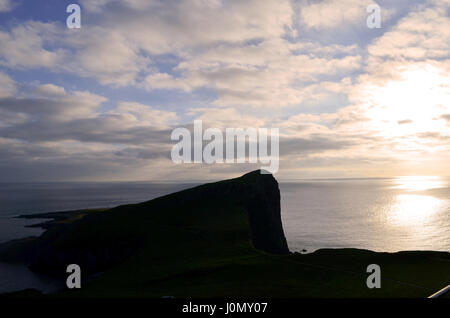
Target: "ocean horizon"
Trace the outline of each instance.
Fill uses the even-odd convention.
[[[407,250],[427,250],[450,251],[450,239],[446,234],[450,229],[450,177],[398,177],[396,178],[360,178],[310,179],[283,181],[279,182],[281,195],[281,211],[284,230],[291,251],[303,251],[312,252],[321,248],[358,248],[384,252],[393,252]],[[44,183],[0,183],[0,242],[42,234],[42,229],[25,227],[31,224],[37,224],[40,220],[17,219],[18,215],[65,211],[90,208],[106,208],[126,204],[139,203],[201,184],[197,183],[112,182],[46,182]]]
[[[284,230],[290,250],[294,252],[311,252],[323,248],[353,248],[366,249],[381,252],[394,252],[408,250],[450,251],[450,240],[447,234],[450,229],[450,178],[432,177],[402,177],[400,178],[378,178],[299,180],[279,183],[281,195],[281,213]],[[17,219],[17,215],[64,211],[91,208],[112,207],[120,205],[141,202],[198,185],[190,183],[179,184],[138,182],[110,183],[105,182],[95,183],[66,182],[64,183],[28,183],[0,184],[0,242],[40,235],[44,230],[25,226],[43,221],[38,219]],[[54,292],[64,287],[59,280],[31,272],[26,266],[22,265],[0,263],[0,293],[34,288],[46,293]]]

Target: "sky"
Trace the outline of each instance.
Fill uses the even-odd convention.
[[[401,0],[376,2],[381,7],[381,28],[369,28],[367,7],[375,2],[362,0],[238,0],[234,1],[216,0],[71,0],[0,0],[0,182],[73,181],[101,181],[206,180],[233,177],[260,167],[256,164],[175,164],[170,157],[172,147],[171,132],[178,127],[192,127],[193,120],[203,120],[204,126],[221,129],[275,127],[280,129],[280,168],[276,176],[279,180],[301,178],[387,177],[406,175],[449,175],[450,149],[450,0]],[[81,6],[81,29],[68,29],[66,7],[73,2]]]

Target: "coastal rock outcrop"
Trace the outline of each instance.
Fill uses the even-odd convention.
[[[220,255],[244,246],[276,254],[288,254],[289,252],[281,221],[280,208],[280,193],[277,182],[271,174],[262,174],[257,170],[238,178],[206,184],[138,204],[126,205],[100,212],[86,213],[57,225],[53,225],[40,237],[27,243],[23,250],[25,254],[24,258],[33,270],[50,274],[65,275],[65,270],[68,264],[79,264],[85,273],[91,274],[103,271],[137,254],[145,256],[145,262],[171,260],[175,255],[179,260],[193,259],[197,257],[210,257]],[[0,246],[0,259],[2,251]]]

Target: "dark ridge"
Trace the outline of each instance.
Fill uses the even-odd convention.
[[[207,248],[219,249],[237,245],[244,245],[247,240],[256,249],[275,254],[288,254],[289,252],[282,226],[280,212],[280,193],[277,182],[271,174],[262,174],[257,170],[238,178],[199,186],[139,204],[121,206],[108,210],[67,212],[66,217],[60,213],[56,214],[44,234],[39,238],[7,244],[0,247],[0,259],[12,258],[26,260],[34,271],[64,275],[67,264],[78,264],[87,272],[91,274],[106,270],[138,253],[145,253],[152,257],[160,258],[169,250],[177,251],[177,245],[185,246],[186,251],[191,250],[194,255],[197,245]],[[203,241],[188,246],[177,233],[190,231]],[[154,248],[155,243],[160,247]]]
[[[80,264],[83,281],[81,289],[61,291],[52,295],[42,295],[32,290],[8,294],[8,298],[130,298],[206,298],[211,297],[269,299],[273,297],[289,298],[350,297],[364,298],[369,297],[395,298],[402,297],[422,298],[427,297],[446,286],[450,280],[450,252],[415,252],[383,253],[354,249],[323,249],[310,254],[289,253],[280,218],[280,194],[277,182],[272,175],[261,174],[259,170],[234,179],[203,185],[138,204],[120,206],[109,210],[82,210],[45,216],[54,219],[40,238],[29,238],[0,245],[0,260],[28,262],[33,270],[59,276],[63,285],[67,277],[66,269],[69,264]],[[366,284],[368,264],[378,264],[382,269],[382,289],[369,289]]]

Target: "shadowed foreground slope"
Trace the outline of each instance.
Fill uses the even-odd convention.
[[[253,296],[268,297],[426,297],[450,282],[450,254],[435,252],[406,252],[391,254],[352,249],[334,250],[321,250],[308,255],[289,254],[280,219],[280,195],[277,182],[271,175],[262,175],[256,170],[240,178],[204,185],[138,204],[122,206],[108,210],[71,212],[67,214],[71,220],[55,221],[41,237],[7,244],[0,247],[0,259],[14,261],[27,261],[35,271],[59,275],[64,281],[66,265],[74,263],[81,265],[83,277],[102,272],[79,290],[61,292],[52,297],[158,297],[164,296],[187,297]],[[379,264],[382,269],[382,289],[371,290],[366,287],[366,269],[368,264]]]

